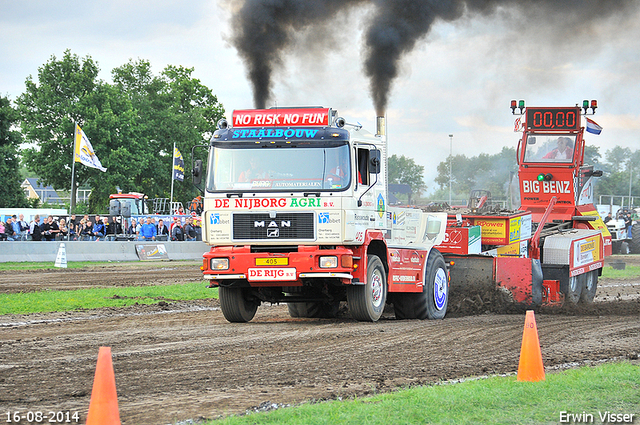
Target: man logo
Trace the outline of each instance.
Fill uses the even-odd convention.
[[[329,217],[329,213],[328,212],[318,213],[318,222],[321,224],[326,224],[330,223]]]
[[[267,230],[267,237],[272,238],[278,238],[279,236],[279,228],[270,228],[268,229]]]

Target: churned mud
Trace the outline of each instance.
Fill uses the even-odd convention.
[[[111,346],[122,424],[167,424],[179,421],[242,413],[257,406],[282,405],[373,394],[410,386],[472,376],[516,372],[524,322],[524,313],[459,315],[440,321],[400,321],[387,314],[377,323],[357,323],[346,314],[338,319],[290,319],[285,305],[260,307],[254,321],[243,325],[225,322],[216,300],[192,302],[162,302],[155,305],[61,313],[0,316],[0,405],[3,411],[78,411],[83,423],[87,413],[99,346]],[[636,359],[640,350],[640,284],[635,281],[601,281],[596,303],[588,308],[539,310],[536,316],[544,364],[549,369],[621,358]],[[167,265],[94,267],[89,269],[0,273],[0,292],[9,292],[108,286],[166,284],[201,280],[198,265]]]

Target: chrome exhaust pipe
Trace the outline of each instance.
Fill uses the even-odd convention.
[[[386,134],[386,128],[385,117],[383,116],[377,116],[376,119],[376,135],[381,136],[385,136]]]

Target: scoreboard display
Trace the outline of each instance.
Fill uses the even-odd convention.
[[[540,131],[577,131],[580,127],[580,107],[559,107],[551,108],[529,107],[526,110],[526,122],[527,130]]]

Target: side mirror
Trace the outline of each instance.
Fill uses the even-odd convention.
[[[198,159],[194,161],[194,165],[192,171],[192,175],[193,183],[196,185],[200,184],[202,180],[202,159]]]
[[[369,158],[370,163],[369,167],[370,169],[370,173],[374,173],[376,174],[380,173],[381,163],[381,154],[380,150],[375,149],[377,150],[374,150],[370,151],[370,160]]]

